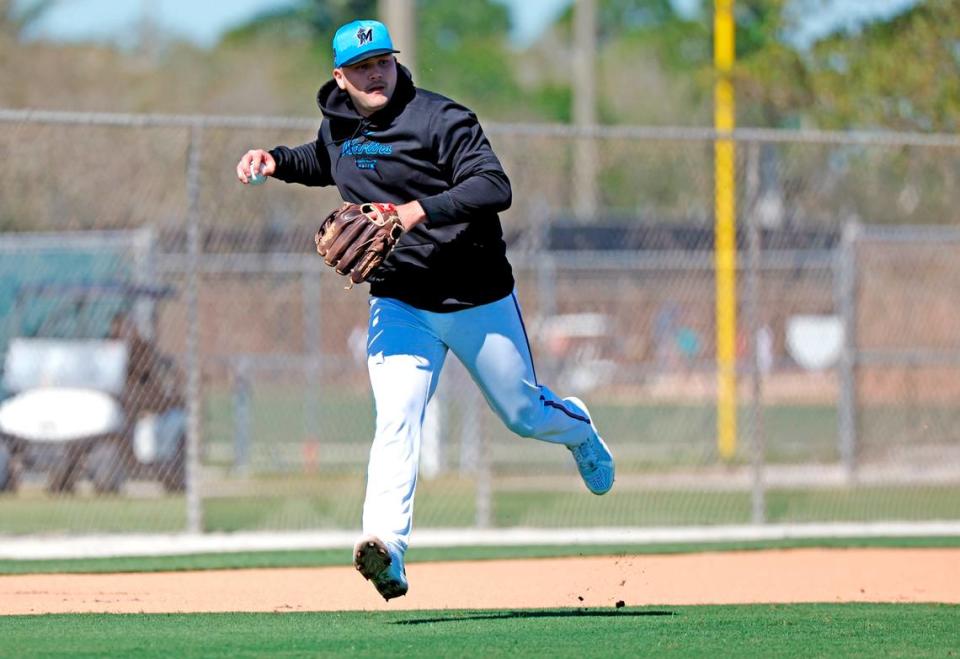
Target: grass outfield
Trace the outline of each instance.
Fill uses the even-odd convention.
[[[253,462],[262,468],[283,456],[297,460],[305,428],[320,427],[324,444],[333,454],[342,449],[352,462],[364,465],[374,429],[373,401],[365,384],[353,390],[338,390],[330,386],[314,392],[298,384],[294,386],[258,383],[251,393],[248,414]],[[716,408],[714,403],[648,402],[641,396],[629,401],[614,401],[592,396],[586,399],[601,432],[618,447],[617,456],[623,467],[663,468],[669,466],[700,465],[716,459]],[[828,404],[783,404],[767,402],[763,408],[766,459],[772,463],[834,463],[840,461],[837,408]],[[916,447],[917,443],[951,444],[952,431],[960,422],[960,405],[915,405],[907,401],[902,405],[861,405],[858,409],[859,428],[858,447],[864,456],[898,447]],[[210,460],[225,464],[232,460],[236,428],[235,396],[229,389],[205,389],[202,437]],[[469,423],[480,423],[490,443],[494,462],[515,462],[517,437],[506,430],[481,401],[479,420],[471,415]],[[446,449],[455,453],[464,418],[465,392],[451,388],[454,400],[446,409],[450,443]],[[746,436],[738,445],[734,463],[749,464],[752,455]],[[738,417],[745,428],[751,413],[749,404],[738,407]],[[542,459],[543,450],[535,450],[536,460]],[[472,384],[467,384],[472,396],[476,392]],[[926,428],[919,436],[917,426]],[[285,447],[297,449],[285,454]]]
[[[495,560],[500,559],[688,553],[711,551],[740,551],[813,547],[860,548],[864,547],[939,548],[960,546],[960,537],[903,537],[899,538],[857,538],[791,539],[745,542],[645,544],[641,545],[605,545],[487,546],[442,548],[413,546],[407,553],[409,563],[460,560]],[[255,552],[145,557],[125,557],[58,560],[0,560],[0,575],[55,573],[104,573],[269,568],[343,566],[350,564],[350,549],[335,549]]]
[[[621,486],[605,497],[591,497],[583,491],[494,490],[491,519],[494,527],[567,527],[749,524],[752,509],[749,491],[632,490]],[[182,496],[139,499],[120,497],[65,497],[0,495],[0,534],[132,532],[180,532],[186,525],[186,505]],[[251,530],[354,529],[360,521],[362,502],[362,478],[307,479],[281,493],[207,498],[203,499],[204,528],[208,531],[230,532]],[[767,522],[772,523],[901,521],[956,520],[960,485],[937,485],[806,489],[772,489],[767,492]],[[416,523],[421,528],[471,527],[476,521],[474,483],[447,479],[418,484]]]
[[[80,656],[117,657],[432,656],[467,657],[586,657],[671,656],[806,657],[946,656],[957,651],[957,623],[960,607],[954,605],[810,604],[682,607],[645,607],[479,611],[423,611],[388,613],[313,613],[146,615],[55,615],[0,618],[0,657]]]

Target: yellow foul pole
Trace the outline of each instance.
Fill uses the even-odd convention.
[[[735,147],[733,139],[716,139],[715,144],[715,265],[716,287],[716,354],[718,374],[717,419],[717,437],[719,454],[724,460],[732,458],[736,450],[737,431],[736,340],[736,270]],[[715,130],[722,132],[734,131],[735,126],[735,105],[733,85],[730,76],[734,61],[735,32],[733,14],[734,0],[715,0],[714,33],[714,57],[717,79],[715,90]]]

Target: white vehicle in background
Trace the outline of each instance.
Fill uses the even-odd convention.
[[[138,309],[152,317],[159,301],[173,295],[172,289],[121,284],[76,284],[50,283],[20,287],[9,322],[8,341],[1,382],[6,397],[0,404],[0,490],[13,491],[25,480],[47,473],[47,489],[53,492],[72,492],[78,481],[88,479],[97,493],[116,493],[131,479],[157,480],[170,492],[184,488],[185,415],[178,373],[172,360],[156,350],[154,341],[145,340],[133,318]]]

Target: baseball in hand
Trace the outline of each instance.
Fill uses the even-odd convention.
[[[266,182],[267,178],[262,172],[265,166],[262,162],[259,168],[255,169],[251,163],[251,171],[249,179],[249,183],[252,185],[260,185]]]

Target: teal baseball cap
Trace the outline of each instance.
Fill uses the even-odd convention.
[[[396,53],[401,52],[394,49],[388,29],[383,23],[373,20],[357,20],[342,26],[337,30],[333,38],[334,66],[336,68],[356,63],[370,57],[387,53]]]

